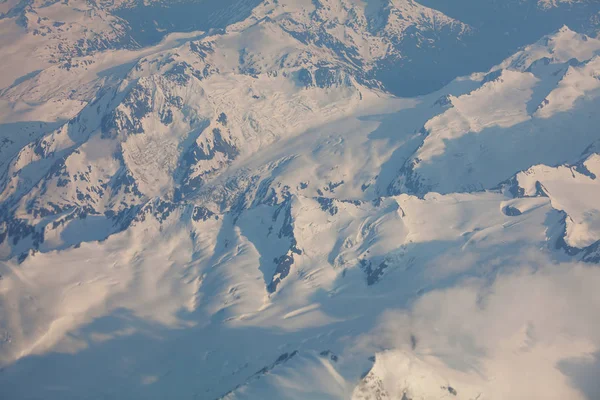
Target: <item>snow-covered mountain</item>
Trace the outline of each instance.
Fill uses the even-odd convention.
[[[600,3],[593,1],[392,0],[246,1],[47,2],[7,0],[0,7],[0,261],[0,398],[228,399],[596,399],[600,394],[595,377],[600,370],[600,296],[600,202],[600,116]]]

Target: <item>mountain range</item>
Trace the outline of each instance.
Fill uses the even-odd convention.
[[[600,369],[600,269],[600,113],[600,3],[594,0],[379,0],[77,1],[4,0],[0,7],[0,397],[10,399],[383,399],[413,400],[596,399],[600,394],[596,377]]]

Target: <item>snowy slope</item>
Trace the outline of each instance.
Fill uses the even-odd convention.
[[[178,10],[196,10],[196,2],[2,3],[0,26],[21,40],[0,49],[8,59],[0,103],[0,398],[237,399],[593,399],[600,394],[595,377],[600,370],[599,273],[600,250],[599,187],[600,40],[563,27],[520,49],[502,61],[489,57],[485,69],[469,58],[455,61],[468,75],[441,78],[418,97],[400,98],[389,70],[410,78],[410,68],[424,66],[419,57],[433,62],[432,49],[475,51],[483,28],[434,1],[344,1],[205,3],[207,14],[197,25],[186,17],[174,22]],[[540,13],[564,12],[566,21],[594,8],[594,2],[529,2]],[[51,48],[25,70],[14,69],[41,42]],[[102,46],[76,44],[83,32],[102,36]],[[507,14],[519,10],[522,2],[506,2]],[[8,26],[26,18],[28,24],[17,32]],[[161,14],[150,29],[142,17]],[[473,13],[484,16],[495,9],[483,7]],[[68,24],[55,26],[57,18],[70,18]],[[503,52],[515,45],[507,39]]]
[[[564,27],[558,33],[524,49],[486,74],[475,74],[467,79],[479,83],[479,87],[470,93],[448,99],[448,110],[424,123],[424,130],[427,137],[420,148],[403,167],[401,179],[390,188],[391,192],[406,191],[417,193],[425,193],[432,190],[444,193],[488,189],[520,170],[537,163],[553,165],[568,161],[578,156],[597,138],[597,132],[591,128],[599,123],[596,111],[599,105],[600,81],[597,76],[600,57],[600,41],[579,35]],[[569,142],[564,142],[565,131],[569,131]]]

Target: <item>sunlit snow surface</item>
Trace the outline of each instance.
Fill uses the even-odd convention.
[[[406,1],[153,2],[71,3],[6,1],[0,4],[0,288],[0,399],[383,399],[412,400],[596,399],[600,397],[600,183],[600,41],[597,36],[600,5],[582,0],[506,1],[502,7],[483,0],[468,13],[470,2]],[[527,7],[531,22],[515,21],[513,33],[501,24]],[[481,25],[496,12],[500,26]],[[488,57],[478,47],[490,40]],[[394,94],[428,93],[415,97],[398,97]]]

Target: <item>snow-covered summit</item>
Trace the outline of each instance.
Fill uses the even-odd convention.
[[[598,123],[596,110],[598,106],[599,85],[598,74],[600,41],[577,34],[564,27],[559,31],[524,49],[484,74],[474,74],[461,82],[471,82],[475,87],[470,92],[448,99],[449,108],[424,123],[425,139],[420,147],[402,167],[399,180],[390,187],[391,193],[407,191],[420,195],[434,190],[443,193],[490,189],[520,170],[538,163],[554,165],[572,160],[584,151],[595,139],[595,131],[589,127]],[[570,138],[566,143],[563,136],[568,130]]]

